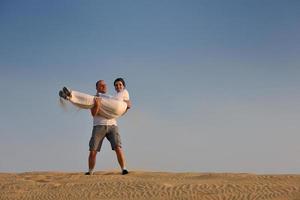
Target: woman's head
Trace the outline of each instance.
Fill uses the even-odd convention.
[[[122,91],[126,86],[125,82],[123,78],[117,78],[116,80],[115,78],[114,84],[115,90],[118,92]]]

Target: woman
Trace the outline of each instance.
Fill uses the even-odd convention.
[[[127,106],[126,110],[127,110],[131,107],[131,103],[128,91],[127,92],[125,81],[124,82],[123,78],[117,78],[114,82],[114,86],[117,93],[115,96],[116,99],[123,101],[127,103]]]
[[[99,112],[98,114],[108,119],[117,118],[123,115],[131,105],[129,100],[129,96],[128,92],[125,88],[125,91],[127,91],[128,99],[127,101],[126,93],[121,91],[117,93],[115,97],[107,96],[107,98],[94,96],[76,91],[75,90],[71,90],[65,87],[63,87],[63,89],[59,91],[59,96],[64,99],[69,101],[74,105],[77,107],[85,109],[89,109],[93,107],[94,107],[95,98],[99,98],[100,100],[100,107]],[[122,85],[125,86],[125,83],[123,79],[124,84]],[[117,81],[118,82],[121,80]],[[124,87],[123,88],[124,91]]]

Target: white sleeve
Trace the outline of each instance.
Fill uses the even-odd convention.
[[[122,101],[126,100],[129,100],[129,94],[127,90],[125,88],[124,90],[118,93],[116,93],[115,97],[114,95],[115,99],[117,99]]]

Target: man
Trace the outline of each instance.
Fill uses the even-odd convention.
[[[89,144],[89,149],[90,151],[88,161],[89,171],[84,174],[88,175],[92,175],[96,162],[96,158],[97,152],[99,152],[101,148],[103,141],[105,137],[108,139],[111,144],[112,149],[116,152],[117,159],[120,166],[122,170],[122,175],[128,174],[128,170],[126,168],[126,163],[124,154],[121,145],[121,141],[116,120],[114,119],[107,119],[97,114],[99,110],[101,100],[99,98],[95,98],[95,104],[93,108],[91,108],[91,113],[93,117],[93,129],[91,138]],[[106,84],[104,80],[99,80],[96,84],[97,95],[100,97],[110,97],[106,94],[107,88]]]

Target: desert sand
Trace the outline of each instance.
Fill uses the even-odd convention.
[[[124,176],[117,172],[112,171],[108,172],[97,172],[91,176],[87,176],[82,173],[46,172],[4,173],[0,173],[0,200],[16,200],[20,199],[37,200],[65,200],[69,199],[76,200],[93,199],[97,200],[106,199],[115,200],[127,199],[146,200],[184,199],[188,200],[195,199],[220,200],[246,200],[255,199],[259,200],[263,199],[270,200],[300,200],[300,175],[263,175],[240,173],[177,173],[136,171]]]

